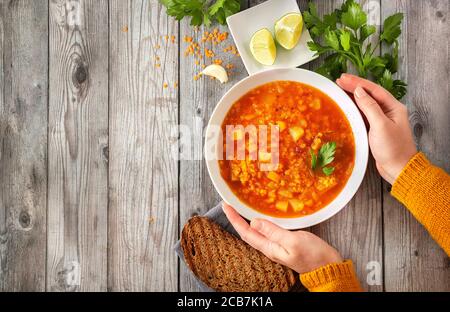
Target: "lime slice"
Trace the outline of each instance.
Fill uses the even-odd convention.
[[[274,40],[271,32],[268,29],[264,28],[255,33],[252,37],[250,43],[250,49],[253,56],[258,62],[264,65],[272,65],[276,58],[276,48]]]
[[[303,19],[301,13],[288,13],[275,23],[275,36],[278,43],[285,49],[290,50],[294,48],[298,43],[301,36],[302,31],[303,27]]]
[[[222,83],[224,83],[228,81],[228,76],[226,71],[222,66],[215,64],[213,64],[208,66],[201,72],[205,75],[213,77],[220,81]]]

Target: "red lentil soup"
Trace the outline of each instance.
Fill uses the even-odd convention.
[[[321,91],[308,85],[291,81],[275,81],[260,86],[250,91],[233,104],[226,116],[222,125],[224,136],[223,160],[219,160],[221,175],[238,198],[252,208],[264,214],[277,217],[297,217],[312,214],[329,204],[343,189],[353,170],[355,157],[355,144],[351,127],[343,112],[333,100]],[[267,141],[268,148],[261,152],[259,141],[256,146],[248,139],[249,133],[238,127],[230,128],[230,126],[246,126],[278,125],[278,165],[271,170],[261,170],[261,164],[271,160],[272,155],[270,133]],[[245,148],[245,158],[226,157],[226,144],[231,137],[231,143],[241,139]],[[249,157],[252,148],[258,150],[256,159]],[[335,152],[330,154],[330,147]]]

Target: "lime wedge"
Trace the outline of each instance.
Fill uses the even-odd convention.
[[[301,36],[302,31],[303,27],[303,19],[301,13],[289,13],[285,15],[275,23],[275,36],[278,43],[285,49],[290,50],[294,48],[298,43]]]
[[[253,56],[258,62],[264,65],[272,65],[276,58],[276,48],[274,40],[271,32],[268,29],[264,28],[255,33],[252,37],[250,43],[250,49]]]

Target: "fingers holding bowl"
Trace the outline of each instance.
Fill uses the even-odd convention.
[[[249,225],[236,211],[236,210],[227,204],[223,203],[223,210],[228,219],[242,239],[246,242],[251,246],[260,251],[264,254],[271,259],[275,261],[281,261],[289,254],[278,242],[272,241],[261,233]]]
[[[251,221],[250,226],[271,241],[277,243],[288,251],[290,246],[294,245],[296,238],[293,232],[282,228],[275,224],[267,220],[263,219],[255,219]]]
[[[373,82],[354,75],[348,74],[343,74],[336,82],[342,89],[353,94],[358,87],[362,87],[376,100],[385,111],[390,110],[396,107],[399,103],[392,94],[385,89],[379,85]]]

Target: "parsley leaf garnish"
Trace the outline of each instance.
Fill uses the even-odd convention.
[[[314,3],[310,2],[308,11],[303,12],[303,18],[306,24],[310,31],[313,38],[317,38],[324,34],[327,28],[332,29],[330,30],[335,30],[339,19],[338,12],[336,11],[328,15],[324,15],[323,20],[321,20],[318,14],[316,6]]]
[[[340,39],[340,43],[344,51],[349,51],[351,46],[350,42],[351,40],[351,35],[347,30],[346,32],[345,30],[341,32],[339,39]]]
[[[336,32],[327,29],[325,33],[325,43],[330,47],[336,50],[339,49],[340,45],[340,43]]]
[[[349,5],[346,11],[342,13],[341,20],[343,25],[347,26],[356,31],[357,30],[367,22],[367,15],[361,8],[359,4],[352,2],[354,3],[349,3]]]
[[[334,159],[335,152],[336,148],[336,143],[334,142],[330,142],[323,144],[319,151],[319,155],[318,157],[321,168],[331,163]]]
[[[353,0],[346,0],[342,7],[320,19],[314,2],[309,4],[309,9],[303,14],[306,27],[310,30],[313,41],[308,42],[308,47],[318,55],[326,55],[323,64],[315,71],[335,81],[342,73],[347,72],[347,66],[349,62],[357,69],[358,75],[364,78],[369,77],[392,93],[397,99],[401,99],[407,92],[407,84],[400,80],[395,80],[392,76],[398,71],[398,39],[401,34],[402,13],[395,14],[387,18],[383,24],[383,29],[375,46],[370,43],[366,44],[364,42],[376,33],[376,26],[367,24],[367,14],[362,9],[360,5]],[[391,48],[389,53],[386,53],[382,56],[374,56],[375,52],[382,42],[387,48]]]
[[[216,21],[221,24],[226,24],[226,18],[240,11],[240,0],[218,0],[214,1],[206,0],[158,0],[167,8],[167,15],[175,17],[178,21],[186,17],[191,17],[191,22],[189,23],[193,26],[199,26],[202,24],[209,26],[212,22]]]
[[[331,166],[327,166],[334,161],[335,157],[336,146],[336,142],[328,142],[323,144],[320,149],[317,155],[310,148],[311,162],[311,169],[314,170],[318,167],[322,168],[323,173],[328,176],[334,172],[335,168]]]
[[[331,175],[334,172],[335,168],[333,167],[326,167],[322,168],[323,173],[327,176]]]
[[[376,32],[376,27],[373,25],[363,25],[360,29],[359,31],[360,35],[360,40],[361,44],[363,42],[373,34]]]
[[[401,28],[400,26],[403,19],[403,13],[397,13],[387,18],[384,22],[383,28],[383,32],[381,34],[380,39],[385,41],[390,44],[392,44],[397,40],[401,33]]]
[[[388,70],[386,69],[383,74],[383,75],[378,81],[378,83],[388,90],[397,98],[402,98],[407,92],[406,86],[407,87],[406,83],[400,80],[394,80],[392,77],[392,73]]]

